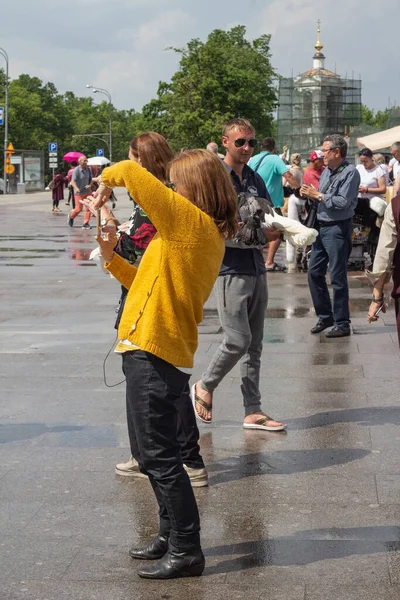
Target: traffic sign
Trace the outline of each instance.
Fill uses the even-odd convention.
[[[49,158],[56,157],[58,156],[58,153],[56,152],[49,152]]]
[[[1,127],[4,123],[4,107],[0,107],[0,125]]]
[[[15,152],[13,144],[10,141],[7,147],[7,153],[9,154],[13,154]]]
[[[7,166],[6,164],[5,170],[7,174],[11,174],[14,173],[15,169],[14,165],[8,164]]]
[[[52,168],[54,168],[58,166],[58,161],[50,161],[49,163],[49,167]]]
[[[96,149],[96,156],[99,157],[104,157],[104,149],[102,148],[98,148],[100,149]]]
[[[54,142],[48,144],[48,151],[51,152],[57,152],[58,150],[58,144]]]

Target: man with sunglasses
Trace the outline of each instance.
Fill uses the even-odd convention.
[[[269,137],[263,139],[260,153],[254,157],[249,162],[249,166],[257,172],[263,180],[271,197],[275,209],[279,215],[284,204],[284,195],[282,181],[283,177],[294,190],[300,187],[298,182],[289,170],[289,166],[276,154],[275,140]],[[275,261],[275,256],[280,244],[281,239],[279,238],[269,244],[266,265],[267,272],[280,271],[285,271],[286,267],[278,265]]]
[[[192,386],[191,394],[196,416],[202,421],[209,424],[212,420],[212,402],[214,389],[240,360],[241,386],[245,414],[243,427],[247,429],[256,429],[272,431],[283,431],[286,426],[270,417],[262,411],[259,384],[264,323],[268,297],[265,265],[261,247],[249,247],[234,240],[226,242],[225,255],[216,285],[218,313],[224,333],[224,338],[207,369],[198,382]],[[248,192],[257,197],[266,198],[273,205],[262,178],[247,165],[257,143],[254,129],[249,120],[238,118],[228,122],[223,129],[222,143],[226,150],[224,162],[231,176],[232,182],[238,194]],[[275,239],[281,235],[273,229],[264,232],[269,239]]]
[[[310,331],[314,334],[319,333],[334,325],[326,335],[327,339],[350,336],[349,293],[347,275],[347,265],[352,245],[352,219],[356,208],[360,182],[360,175],[356,168],[347,161],[347,143],[341,135],[335,134],[326,137],[323,142],[322,151],[326,168],[321,175],[318,191],[313,185],[303,185],[300,190],[302,195],[318,201],[316,228],[320,232],[313,246],[308,271],[309,286],[318,322]],[[326,281],[328,265],[333,293],[333,308]]]

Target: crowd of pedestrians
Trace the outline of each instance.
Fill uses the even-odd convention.
[[[131,558],[157,561],[138,570],[140,577],[160,579],[201,575],[205,565],[200,540],[200,520],[192,488],[208,485],[207,469],[200,454],[197,420],[209,425],[213,419],[213,407],[218,400],[218,386],[235,365],[240,363],[240,386],[244,408],[243,429],[282,432],[287,426],[263,410],[259,383],[265,318],[268,300],[267,272],[284,273],[286,267],[275,262],[275,255],[282,240],[282,231],[296,223],[315,232],[311,248],[295,246],[294,237],[286,235],[286,254],[289,270],[297,266],[299,253],[306,262],[311,299],[318,319],[310,334],[317,335],[329,328],[326,338],[351,336],[347,271],[352,244],[354,221],[357,211],[380,225],[374,244],[374,261],[367,274],[374,288],[368,319],[372,323],[384,309],[384,287],[393,273],[396,317],[400,340],[400,194],[386,207],[384,196],[388,182],[399,176],[400,143],[392,146],[393,160],[387,164],[367,149],[360,150],[360,165],[356,167],[347,160],[347,140],[336,134],[325,137],[321,148],[312,151],[304,172],[300,155],[293,152],[288,165],[276,152],[273,138],[264,138],[259,154],[252,156],[258,144],[255,129],[248,120],[236,117],[225,124],[220,145],[211,141],[205,150],[183,150],[175,157],[166,139],[151,131],[132,139],[126,160],[105,169],[99,179],[94,178],[84,156],[68,175],[67,181],[74,193],[68,224],[72,227],[79,213],[85,209],[84,227],[89,227],[90,215],[101,211],[102,233],[96,237],[104,267],[121,285],[116,352],[121,354],[126,383],[126,408],[131,457],[114,468],[119,476],[148,477],[159,506],[159,532],[148,546],[130,548]],[[189,386],[204,303],[214,287],[223,339],[200,379]],[[132,217],[121,226],[106,204],[115,186],[125,187],[134,203]],[[328,268],[333,295],[331,299],[326,278]],[[93,181],[99,187],[93,194]],[[286,211],[289,221],[280,216]]]

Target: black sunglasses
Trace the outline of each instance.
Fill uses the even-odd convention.
[[[235,148],[236,147],[243,147],[247,142],[251,148],[255,148],[258,142],[257,139],[253,138],[247,139],[249,138],[239,138],[234,141]]]

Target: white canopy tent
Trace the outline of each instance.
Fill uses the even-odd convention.
[[[400,126],[397,126],[390,129],[376,133],[363,137],[357,138],[357,145],[360,149],[366,147],[373,151],[389,148],[395,142],[400,141]]]

